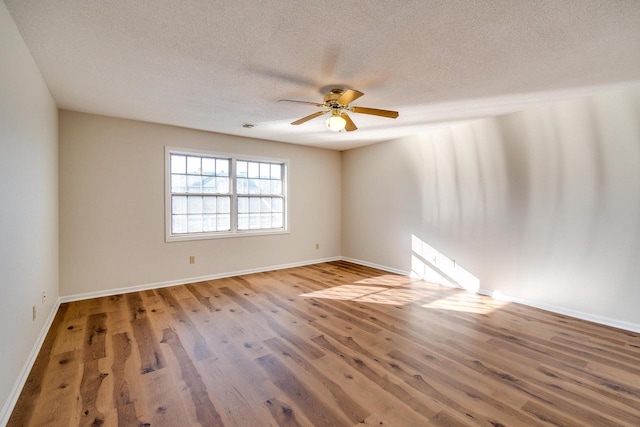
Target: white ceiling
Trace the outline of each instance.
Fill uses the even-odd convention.
[[[348,1],[272,0],[268,1],[168,0],[4,0],[60,108],[340,150],[415,133],[437,123],[505,113],[522,109],[524,105],[591,93],[602,88],[640,82],[640,1],[586,0]],[[349,87],[366,92],[354,105],[397,110],[401,116],[397,120],[352,113],[359,130],[350,133],[329,131],[321,118],[294,127],[288,123],[316,111],[316,107],[276,102],[283,98],[322,102],[321,89],[333,85]],[[243,122],[257,125],[251,129],[242,128]]]

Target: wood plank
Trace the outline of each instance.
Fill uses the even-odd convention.
[[[127,294],[127,304],[130,310],[131,326],[136,345],[140,359],[140,373],[144,374],[164,368],[166,364],[161,348],[160,350],[159,342],[152,327],[151,322],[141,296],[138,292]]]
[[[305,387],[288,368],[273,355],[265,355],[255,360],[262,366],[272,379],[273,383],[279,388],[303,410],[309,419],[313,419],[317,426],[340,426],[345,425],[345,420],[331,409],[320,402],[313,391]]]
[[[104,372],[100,372],[99,368],[98,359],[91,359],[84,362],[84,368],[80,390],[80,396],[82,407],[80,426],[100,426],[104,424],[105,419],[105,415],[99,411],[97,405],[98,393],[103,381],[109,374]]]
[[[113,336],[113,349],[114,359],[112,369],[114,380],[113,393],[116,404],[118,425],[139,425],[143,424],[137,417],[134,403],[131,398],[127,381],[125,377],[125,366],[131,354],[132,345],[131,341],[126,333],[120,333]]]
[[[404,402],[417,413],[428,419],[440,412],[443,408],[430,400],[426,401],[422,401],[414,396],[400,385],[390,380],[387,376],[379,374],[357,355],[347,353],[343,352],[326,339],[326,337],[321,335],[314,339],[317,344],[323,348],[339,357],[366,377],[378,385],[380,389],[397,397]]]
[[[275,398],[270,398],[265,401],[266,406],[268,407],[270,411],[272,416],[279,426],[286,427],[300,427],[301,425],[296,418],[296,415],[293,409],[287,404]]]
[[[107,329],[106,326],[107,313],[97,313],[88,316],[86,325],[85,334],[84,361],[87,362],[99,359],[106,357],[106,343],[105,345]]]
[[[282,340],[278,338],[271,338],[264,343],[275,352],[277,352],[286,358],[289,358],[322,383],[324,387],[328,390],[334,401],[334,405],[340,408],[345,416],[350,419],[353,423],[361,423],[371,414],[349,396],[348,396],[340,386],[326,376],[309,361],[290,347]]]
[[[163,288],[156,291],[174,311],[174,315],[178,321],[180,326],[188,331],[193,343],[193,353],[197,360],[203,360],[212,356],[212,352],[207,345],[205,339],[182,307],[169,288]]]
[[[182,379],[189,390],[198,421],[203,426],[222,426],[224,425],[220,416],[210,399],[205,385],[193,362],[182,345],[178,336],[174,330],[168,328],[163,330],[163,336],[162,343],[166,343],[171,349],[179,364]]]
[[[206,296],[206,297],[202,294],[200,292],[197,288],[195,284],[185,284],[186,288],[191,292],[197,300],[211,312],[220,311],[211,302],[211,297]]]
[[[47,411],[36,411],[30,425],[40,426],[41,425],[70,425],[73,417],[73,412],[75,408],[67,404],[70,400],[76,397],[76,390],[80,383],[82,372],[82,353],[76,350],[62,353],[52,356],[50,362],[51,363],[50,372],[55,372],[55,375],[46,375],[43,380],[42,389],[42,395],[39,406],[51,409]]]
[[[241,306],[250,313],[255,313],[261,310],[257,307],[250,301],[247,298],[240,295],[228,287],[227,286],[219,288],[221,293],[228,297],[232,300],[237,304]]]

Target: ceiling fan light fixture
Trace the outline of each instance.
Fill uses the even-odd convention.
[[[329,129],[333,131],[338,132],[344,129],[346,125],[346,120],[338,114],[333,114],[332,116],[327,119],[326,124]]]

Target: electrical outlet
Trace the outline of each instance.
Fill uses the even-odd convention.
[[[33,305],[32,308],[32,320],[35,321],[36,319],[36,305]]]
[[[319,243],[316,243],[315,247],[316,245],[316,249],[319,249],[320,246]]]
[[[46,302],[46,292],[44,291],[42,291],[42,304],[45,304]]]
[[[196,259],[195,256],[190,256],[189,259],[190,264],[194,264],[196,263]]]

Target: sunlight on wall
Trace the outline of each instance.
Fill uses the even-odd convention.
[[[494,300],[501,301],[509,301],[512,299],[503,294],[499,291],[495,290],[496,291],[492,291],[490,295]]]
[[[477,292],[480,288],[480,284],[479,279],[461,267],[453,260],[444,255],[426,243],[416,236],[412,234],[412,255],[411,264],[412,274],[426,281],[440,284],[446,286],[459,286],[471,292]]]

